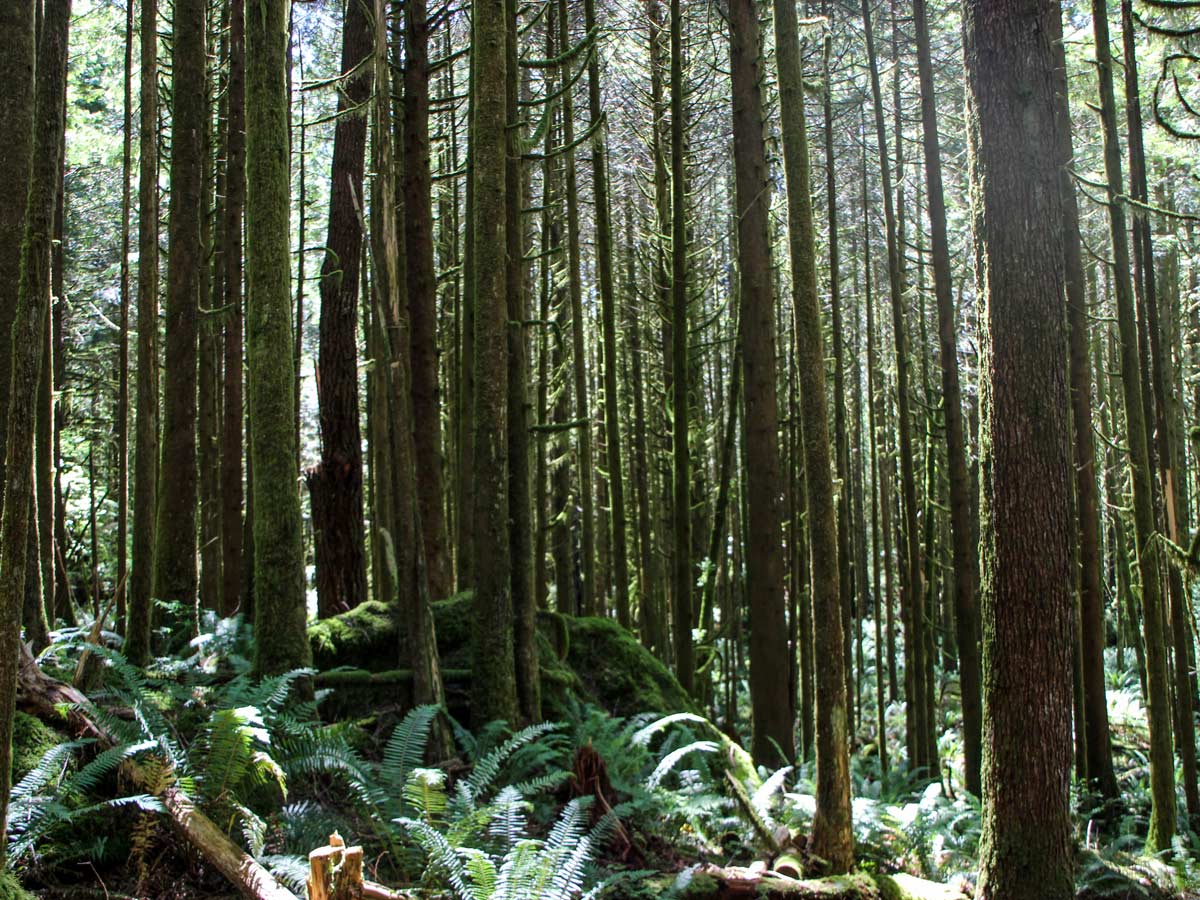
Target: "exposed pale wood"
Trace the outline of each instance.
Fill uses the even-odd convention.
[[[270,873],[239,847],[216,825],[176,786],[170,786],[159,794],[175,830],[244,895],[252,900],[298,900],[295,895],[280,884]],[[88,715],[91,704],[79,690],[44,674],[23,643],[19,651],[18,698],[20,705],[43,719],[66,724],[75,735],[93,737],[103,747],[118,743],[107,730]]]

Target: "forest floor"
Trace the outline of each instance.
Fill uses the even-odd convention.
[[[164,657],[145,671],[104,650],[88,705],[116,746],[102,754],[74,729],[23,713],[18,716],[13,823],[16,871],[32,894],[48,898],[230,898],[243,895],[177,830],[151,795],[169,786],[189,792],[206,814],[301,898],[309,852],[325,845],[334,831],[363,848],[366,878],[421,897],[494,896],[470,891],[477,873],[454,863],[483,858],[498,871],[532,847],[530,879],[576,870],[560,892],[537,896],[567,900],[607,882],[606,896],[625,900],[814,897],[851,900],[960,900],[973,895],[980,827],[980,805],[961,789],[954,673],[942,676],[942,779],[930,783],[903,770],[903,759],[881,772],[874,743],[873,672],[864,673],[852,770],[858,875],[819,882],[799,880],[821,868],[804,850],[814,802],[811,763],[771,772],[755,767],[732,734],[745,733],[746,722],[702,717],[665,668],[612,623],[560,616],[543,623],[543,685],[551,723],[512,733],[496,724],[470,732],[453,722],[453,751],[430,765],[433,708],[409,709],[402,672],[382,668],[395,641],[388,618],[369,606],[311,630],[318,663],[316,703],[296,699],[294,675],[255,683],[245,672],[248,629],[236,623],[210,623],[211,633],[189,657]],[[1186,831],[1170,861],[1140,855],[1149,802],[1145,762],[1148,742],[1137,676],[1112,661],[1109,697],[1122,806],[1077,816],[1079,900],[1200,898],[1200,869],[1193,835]],[[439,604],[440,650],[447,673],[464,671],[460,599]],[[82,642],[67,635],[42,662],[47,673],[69,680],[77,669]],[[890,747],[903,747],[903,704],[889,703],[884,713]],[[450,713],[465,720],[466,691],[450,683]],[[379,672],[345,668],[347,660],[379,660]],[[10,883],[0,882],[0,900],[22,897]]]

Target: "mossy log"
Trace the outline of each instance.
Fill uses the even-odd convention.
[[[263,867],[239,847],[178,788],[172,785],[158,794],[176,831],[205,859],[244,895],[252,900],[297,900],[296,896],[284,887]],[[87,714],[90,704],[86,697],[76,689],[43,673],[23,643],[20,652],[18,683],[18,704],[42,720],[64,726],[76,735],[95,738],[99,746],[108,747],[117,743],[104,727]]]
[[[905,875],[854,874],[812,879],[795,879],[773,872],[750,868],[705,866],[687,876],[685,885],[677,878],[677,896],[684,900],[740,900],[747,897],[756,900],[967,900],[966,895],[954,887]]]
[[[671,672],[614,619],[579,617],[544,611],[538,615],[539,668],[545,713],[552,718],[566,716],[576,703],[591,703],[621,717],[647,711],[666,712],[693,710],[693,704]],[[373,600],[340,615],[319,622],[308,629],[315,667],[322,671],[317,686],[336,688],[329,702],[340,716],[386,703],[407,703],[407,681],[399,664],[399,623],[392,606]],[[434,604],[439,653],[443,676],[448,684],[469,682],[471,663],[471,596],[468,592]],[[348,669],[377,676],[338,674]]]

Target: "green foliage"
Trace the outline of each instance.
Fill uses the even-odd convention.
[[[85,712],[117,739],[115,745],[96,753],[92,739],[54,743],[13,788],[10,820],[12,861],[55,862],[44,853],[54,835],[77,830],[93,817],[125,808],[153,814],[165,811],[156,794],[174,784],[229,831],[239,832],[246,846],[256,856],[263,852],[268,824],[256,810],[276,809],[287,791],[283,770],[273,759],[275,736],[303,728],[302,720],[313,713],[311,704],[286,705],[297,682],[310,673],[301,670],[254,682],[244,673],[221,685],[202,687],[194,676],[182,683],[141,670],[112,650],[92,648],[102,658],[104,682]],[[77,856],[80,844],[96,855],[108,852],[109,844],[102,838],[72,841]],[[135,780],[146,792],[123,796],[120,786]],[[145,850],[146,836],[135,828],[134,850]],[[118,770],[128,766],[135,778],[118,778]],[[114,715],[111,708],[127,710],[128,714]]]
[[[24,890],[16,878],[12,875],[6,872],[0,871],[0,900],[33,900],[33,895]]]
[[[597,897],[606,886],[602,883],[593,885],[585,892],[585,888],[592,879],[595,834],[585,831],[585,801],[577,798],[568,804],[544,840],[531,837],[519,791],[510,787],[502,790],[491,807],[488,818],[489,835],[499,843],[503,853],[492,853],[472,847],[456,847],[438,830],[421,820],[402,818],[399,823],[413,835],[428,857],[431,871],[449,883],[459,900],[572,900]]]

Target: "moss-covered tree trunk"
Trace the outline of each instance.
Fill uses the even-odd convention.
[[[256,643],[255,671],[263,674],[276,673],[307,665],[312,657],[305,629],[307,616],[304,580],[293,399],[294,376],[292,355],[279,349],[292,347],[292,310],[290,290],[290,191],[287,82],[288,4],[285,0],[257,0],[247,12],[246,151],[247,177],[246,237],[248,290],[246,334],[249,363],[250,460],[253,467],[253,518]]]
[[[506,204],[507,198],[507,33],[505,0],[473,0],[474,114],[472,125],[474,216],[475,330],[474,351],[474,421],[471,532],[475,588],[473,630],[473,679],[472,716],[477,725],[499,719],[515,722],[518,714],[514,657],[514,636],[509,543],[507,395],[508,389],[508,329]]]
[[[914,458],[912,444],[908,372],[909,360],[904,311],[903,251],[898,234],[877,61],[869,4],[864,0],[862,10],[869,66],[886,227],[889,283],[894,341],[897,407],[897,432],[903,524],[903,540],[901,547],[900,605],[904,622],[906,686],[910,689],[906,697],[909,764],[929,777],[927,708],[924,699],[924,642],[919,637],[918,623],[922,592]]]
[[[197,352],[201,271],[205,264],[201,231],[204,173],[204,138],[208,108],[206,72],[206,0],[177,0],[172,17],[171,90],[172,138],[171,143],[165,359],[160,483],[157,514],[154,590],[155,599],[183,604],[196,628],[194,611],[198,590],[197,551]]]
[[[516,120],[521,92],[518,35],[518,13],[516,0],[506,0],[506,115],[510,121],[507,129],[505,231],[507,245],[506,274],[508,363],[507,382],[508,490],[512,605],[514,618],[514,659],[517,697],[522,722],[536,722],[542,719],[536,626],[537,604],[533,583],[533,530],[530,473],[529,359],[525,322],[529,319],[527,290],[526,227],[522,219],[522,209],[531,206],[529,178],[522,161],[522,130]]]
[[[836,165],[833,143],[832,91],[827,51],[823,55],[824,78],[823,105],[823,137],[825,156],[825,182],[828,225],[828,242],[831,348],[833,357],[834,451],[835,477],[842,486],[836,505],[839,584],[842,606],[842,637],[847,698],[854,692],[854,668],[852,664],[852,637],[855,627],[856,595],[861,600],[864,588],[852,575],[853,551],[849,451],[846,406],[844,332],[840,278],[840,251],[836,183]],[[854,733],[855,708],[848,705],[848,733]],[[828,15],[827,4],[823,4],[824,15]],[[781,89],[781,98],[788,88]],[[781,56],[780,65],[785,65]]]
[[[1076,507],[1078,517],[1081,654],[1082,679],[1085,698],[1084,724],[1086,735],[1087,774],[1091,787],[1107,799],[1115,799],[1118,789],[1114,774],[1107,711],[1104,659],[1106,640],[1103,585],[1101,579],[1100,511],[1091,395],[1092,381],[1085,275],[1083,266],[1078,207],[1071,170],[1074,154],[1066,79],[1066,60],[1061,41],[1056,41],[1056,106],[1063,216],[1062,229],[1068,334],[1068,348]]]
[[[1060,166],[1056,134],[1054,38],[1060,13],[1058,3],[1023,4],[1008,0],[969,0],[964,22],[972,153],[972,185],[980,285],[985,292],[983,422],[981,427],[983,543],[981,551],[984,691],[983,830],[978,896],[987,900],[1065,900],[1074,896],[1069,786],[1071,766],[1071,655],[1073,620],[1069,496],[1072,476],[1069,452],[1066,339],[1063,309]]]
[[[5,428],[7,460],[4,509],[0,521],[0,862],[7,848],[7,813],[11,775],[11,752],[22,608],[27,570],[28,535],[37,525],[33,517],[35,401],[43,358],[43,335],[49,321],[50,261],[54,211],[62,158],[68,34],[71,14],[71,0],[46,0],[36,69],[39,75],[35,95],[8,107],[17,123],[24,121],[30,140],[30,153],[15,152],[11,162],[17,168],[4,170],[4,178],[21,179],[28,187],[17,282],[0,285],[16,302],[12,321],[10,370],[2,375],[11,383]],[[3,35],[3,63],[12,67],[18,90],[34,69],[33,42],[35,16],[32,3],[14,2],[0,22],[12,29]]]
[[[211,114],[206,115],[202,142],[204,165],[202,198],[201,243],[207,264],[202,271],[198,320],[198,361],[197,438],[199,545],[199,601],[201,608],[217,611],[221,608],[222,579],[219,419],[220,323],[213,312],[222,306],[225,271],[224,230],[216,226],[222,221],[225,198],[225,169],[228,104],[223,64],[228,52],[228,25],[223,14],[212,33],[220,35],[217,49],[206,65],[206,98],[218,98],[215,123]]]
[[[323,618],[346,610],[367,599],[363,510],[363,473],[358,402],[358,344],[357,333],[358,293],[363,242],[362,219],[368,108],[374,82],[372,66],[368,63],[374,48],[369,8],[359,0],[348,3],[343,25],[341,70],[344,78],[338,99],[339,115],[335,129],[326,248],[319,285],[321,295],[317,381],[322,460],[305,475],[312,498],[318,613]]]
[[[588,94],[590,119],[594,127],[591,157],[596,223],[596,259],[601,311],[604,360],[605,436],[606,460],[610,493],[613,582],[618,620],[626,627],[631,626],[625,503],[625,489],[617,382],[618,355],[616,333],[616,303],[613,273],[613,243],[605,128],[595,126],[603,117],[601,94],[599,53],[594,49],[588,61]],[[590,34],[596,29],[595,0],[584,0],[585,27]]]
[[[1149,339],[1150,365],[1149,376],[1153,399],[1153,420],[1146,423],[1153,433],[1152,456],[1158,471],[1162,505],[1159,529],[1176,544],[1184,542],[1180,535],[1185,521],[1182,499],[1186,495],[1177,473],[1178,450],[1170,415],[1175,399],[1168,372],[1171,348],[1165,347],[1150,220],[1145,206],[1131,206],[1135,293],[1138,297],[1138,309],[1144,313],[1144,327]],[[1173,567],[1167,570],[1169,639],[1174,653],[1174,692],[1175,732],[1187,809],[1192,818],[1200,817],[1200,787],[1198,783],[1193,697],[1188,671],[1193,639],[1188,623],[1190,597],[1180,572]],[[1121,0],[1124,86],[1131,197],[1135,204],[1145,204],[1149,201],[1132,0]],[[1144,410],[1150,418],[1151,408]]]
[[[128,564],[129,481],[129,389],[130,385],[129,358],[131,275],[129,261],[131,245],[131,233],[133,117],[133,62],[135,7],[129,3],[126,10],[122,88],[122,127],[121,238],[119,337],[117,355],[118,385],[115,414],[117,438],[117,561],[115,590],[116,608],[116,627],[119,633],[124,633],[126,610]]]
[[[1121,195],[1124,191],[1113,86],[1113,68],[1109,40],[1107,0],[1091,0],[1100,100],[1108,207],[1122,387],[1127,427],[1128,460],[1132,485],[1135,553],[1140,574],[1147,674],[1147,713],[1151,742],[1149,763],[1152,807],[1147,847],[1154,852],[1170,849],[1175,830],[1176,818],[1171,702],[1164,628],[1164,615],[1159,566],[1150,543],[1156,531],[1153,504],[1153,486],[1143,389],[1125,213]]]
[[[134,664],[146,664],[150,655],[158,477],[159,419],[158,344],[158,295],[159,273],[158,246],[158,161],[157,142],[158,94],[157,75],[158,30],[157,0],[143,0],[140,10],[139,215],[138,233],[137,362],[136,394],[137,412],[134,456],[133,541],[126,630],[125,654]]]
[[[221,484],[222,514],[222,615],[231,615],[241,607],[243,584],[242,508],[244,496],[242,463],[244,415],[243,221],[246,189],[245,150],[245,81],[246,59],[245,36],[245,0],[229,0],[228,134],[226,148],[226,193],[223,223],[226,252],[224,298],[223,370]]]
[[[30,0],[15,0],[0,9],[0,75],[5,88],[0,94],[0,120],[10,124],[12,140],[6,140],[0,153],[0,163],[4,173],[0,181],[0,290],[8,297],[15,297],[19,278],[25,212],[28,199],[28,178],[31,162],[34,107],[34,75],[36,67],[36,44],[34,3]],[[16,305],[9,300],[0,303],[0,421],[7,421],[11,345],[9,341]],[[7,429],[0,428],[0,500],[5,486]]]
[[[563,147],[571,148],[564,153],[564,180],[567,211],[567,273],[572,325],[571,329],[573,390],[576,417],[582,424],[574,430],[577,442],[579,482],[578,500],[581,511],[582,590],[578,608],[571,611],[588,615],[597,614],[596,599],[594,485],[594,472],[586,346],[587,323],[584,316],[583,299],[580,222],[576,169],[574,115],[571,92],[567,90],[562,99]],[[558,0],[559,53],[565,53],[571,46],[569,8],[565,0]],[[560,80],[566,85],[572,77],[571,55],[566,55]]]
[[[773,768],[787,764],[794,754],[793,722],[787,680],[779,676],[788,669],[788,651],[780,506],[781,468],[778,443],[778,405],[776,389],[775,301],[772,282],[769,225],[770,192],[763,127],[758,16],[754,0],[735,0],[730,5],[730,44],[738,245],[741,361],[744,369],[745,397],[744,437],[747,460],[747,500],[749,512],[747,578],[750,595],[750,680],[753,727],[753,752],[756,759]]]
[[[977,797],[980,793],[981,743],[981,711],[976,589],[978,571],[971,504],[971,486],[966,463],[966,448],[958,370],[958,347],[947,228],[933,70],[925,0],[914,0],[913,8],[921,102],[924,160],[931,234],[934,287],[937,310],[944,422],[948,458],[950,522],[954,567],[954,603],[960,685],[962,697],[964,766],[966,788]]]
[[[407,299],[411,329],[412,394],[413,424],[419,473],[418,488],[424,546],[431,594],[439,599],[449,596],[452,586],[444,503],[440,392],[437,365],[437,274],[434,266],[429,127],[429,20],[426,0],[407,0],[404,9],[404,40],[405,44],[403,165],[401,176],[405,213],[404,249],[406,253]]]
[[[793,307],[808,529],[816,670],[817,811],[814,818],[812,851],[836,872],[846,872],[853,863],[853,840],[851,830],[848,721],[842,617],[844,610],[839,581],[838,542],[825,383],[825,357],[816,267],[815,228],[811,206],[807,128],[804,119],[803,90],[797,17],[794,4],[779,0],[774,5],[777,62],[779,67],[780,94],[793,290]],[[751,383],[747,368],[747,415],[749,419]],[[752,349],[747,343],[747,362]],[[755,470],[753,459],[748,474]]]
[[[670,37],[670,121],[671,251],[670,380],[673,463],[672,467],[673,597],[675,670],[682,687],[691,694],[695,690],[695,653],[692,641],[693,595],[694,576],[691,561],[691,519],[688,385],[687,380],[689,351],[688,284],[689,265],[688,250],[683,37],[683,16],[681,0],[671,0]]]
[[[388,332],[379,338],[386,370],[382,402],[387,404],[387,441],[384,451],[389,455],[392,558],[395,573],[396,611],[402,622],[400,656],[413,670],[413,699],[418,703],[440,705],[444,702],[421,527],[413,427],[409,323],[399,251],[401,220],[397,206],[396,160],[393,141],[388,0],[374,0],[373,63],[376,86],[372,107],[376,178],[372,198],[373,260],[375,264],[375,296]],[[447,732],[439,726],[431,753],[441,758],[448,751]]]

